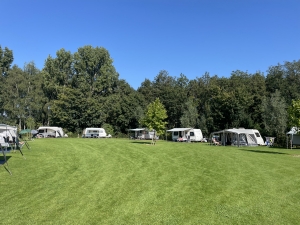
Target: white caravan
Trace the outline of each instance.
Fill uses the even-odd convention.
[[[199,142],[203,140],[203,135],[201,129],[185,128],[174,128],[170,130],[166,130],[169,132],[172,132],[172,139],[173,141],[177,141],[180,138],[184,141]]]
[[[38,135],[44,137],[44,138],[48,137],[52,137],[56,138],[60,137],[64,137],[64,133],[62,128],[60,127],[55,127],[45,126],[41,126],[43,127],[39,127],[37,131],[38,131]]]
[[[105,129],[101,128],[87,128],[83,130],[83,134],[82,137],[87,138],[103,138],[107,137],[107,135]]]

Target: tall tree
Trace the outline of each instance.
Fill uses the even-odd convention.
[[[42,73],[44,77],[44,85],[43,89],[49,101],[57,99],[59,94],[64,92],[66,87],[72,87],[72,81],[74,74],[74,70],[73,66],[74,62],[73,56],[70,51],[66,51],[65,49],[61,49],[56,52],[56,58],[52,58],[50,55],[46,60]]]
[[[26,81],[25,80],[25,85],[27,89],[26,98],[26,118],[30,119],[31,121],[35,121],[35,123],[41,124],[43,123],[44,113],[45,115],[43,108],[47,101],[42,88],[43,80],[42,81],[43,78],[40,71],[36,66],[34,62],[29,62],[24,65],[23,71]],[[33,128],[37,126],[37,125],[30,122],[31,128]]]
[[[138,122],[143,114],[141,111],[145,105],[144,100],[141,94],[137,92],[132,88],[131,88],[127,82],[123,80],[119,80],[117,83],[117,87],[114,93],[106,97],[105,96],[104,109],[107,115],[106,123],[112,125],[115,131],[119,133],[125,133],[129,127],[138,127]]]
[[[14,59],[12,50],[11,50],[6,47],[3,50],[0,44],[0,75],[5,76],[6,76],[8,71],[11,66],[12,63]]]
[[[79,128],[83,128],[89,126],[99,126],[107,120],[108,114],[104,111],[106,98],[118,91],[118,79],[119,75],[112,64],[113,62],[107,50],[101,47],[84,46],[80,48],[73,54],[63,49],[57,51],[56,58],[48,57],[43,70],[43,75],[45,80],[43,89],[48,100],[44,107],[49,119],[51,120],[52,125],[59,125],[66,128],[72,132]],[[60,112],[65,116],[59,117]]]
[[[11,124],[19,124],[20,128],[26,118],[27,114],[27,108],[28,104],[27,93],[28,93],[27,86],[27,80],[23,71],[17,66],[13,66],[8,72],[4,81],[4,85],[5,89],[4,88],[1,95],[4,101],[3,106],[4,111],[7,119]]]
[[[158,97],[162,103],[165,107],[167,111],[168,117],[168,124],[173,127],[180,124],[180,118],[182,115],[183,105],[187,98],[187,92],[188,80],[186,76],[182,74],[178,77],[179,78],[170,76],[166,70],[161,70],[157,76],[155,77],[153,82],[146,80],[142,84],[142,86],[137,91],[143,94],[147,102],[149,103],[153,101]]]
[[[281,97],[280,93],[277,89],[270,97],[265,97],[262,104],[263,110],[263,116],[266,133],[267,132],[271,135],[275,135],[277,136],[281,134],[284,134],[287,124],[287,110],[286,103],[283,97]]]
[[[145,125],[149,130],[156,130],[154,131],[158,134],[156,135],[160,135],[164,134],[167,122],[165,122],[166,118],[167,118],[167,114],[166,110],[164,106],[160,101],[158,97],[155,101],[149,104],[146,110],[145,117],[142,119],[141,124]],[[153,144],[154,143],[153,141],[155,140],[152,140]]]
[[[184,127],[189,127],[196,128],[199,122],[197,108],[196,108],[192,98],[189,98],[187,102],[185,102],[185,109],[184,109],[182,117],[180,118],[181,126]]]
[[[7,118],[5,114],[4,109],[3,107],[7,100],[3,98],[2,93],[4,93],[7,87],[6,87],[4,83],[6,82],[5,80],[7,76],[7,74],[10,68],[14,58],[13,59],[13,54],[12,50],[11,50],[6,47],[3,50],[0,44],[0,121],[4,121]]]
[[[292,100],[292,102],[290,106],[288,108],[288,125],[291,127],[295,127],[300,128],[300,101],[299,99],[297,100]]]
[[[116,83],[118,80],[119,75],[116,71],[113,65],[113,61],[110,57],[109,52],[105,48],[99,47],[94,48],[91,46],[85,46],[78,49],[78,51],[74,53],[74,68],[76,75],[76,87],[79,88],[90,96],[100,95],[103,96],[107,96],[112,93],[116,87]]]

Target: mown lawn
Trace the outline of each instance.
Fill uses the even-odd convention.
[[[0,212],[1,216],[0,224],[189,224],[299,224],[300,218],[300,150],[291,150],[262,147],[227,147],[196,143],[179,143],[160,141],[154,147],[147,141],[135,141],[124,139],[98,139],[65,138],[61,139],[40,139],[30,142],[31,150],[23,149],[26,160],[18,153],[9,153],[9,168],[13,175],[8,174],[3,164],[0,168],[1,204]]]

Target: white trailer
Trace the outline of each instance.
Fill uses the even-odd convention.
[[[48,137],[52,137],[56,138],[60,137],[64,137],[64,133],[62,128],[60,127],[43,126],[39,127],[37,131],[38,131],[38,136],[44,137],[44,138]]]
[[[83,134],[82,137],[85,138],[103,138],[107,137],[107,136],[106,132],[104,128],[87,128],[83,130]]]
[[[172,132],[172,140],[175,141],[184,141],[199,142],[203,140],[203,135],[201,129],[187,128],[174,128],[170,130],[167,130],[168,132]]]

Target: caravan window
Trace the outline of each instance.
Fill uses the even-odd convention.
[[[98,133],[97,130],[89,130],[88,133]]]
[[[255,133],[256,137],[260,137],[260,134],[259,133]]]
[[[195,136],[194,132],[190,132],[190,136]]]
[[[44,133],[44,130],[39,130],[39,133]]]
[[[173,136],[174,134],[174,136],[178,136],[178,132],[176,132],[178,131],[174,132]]]

